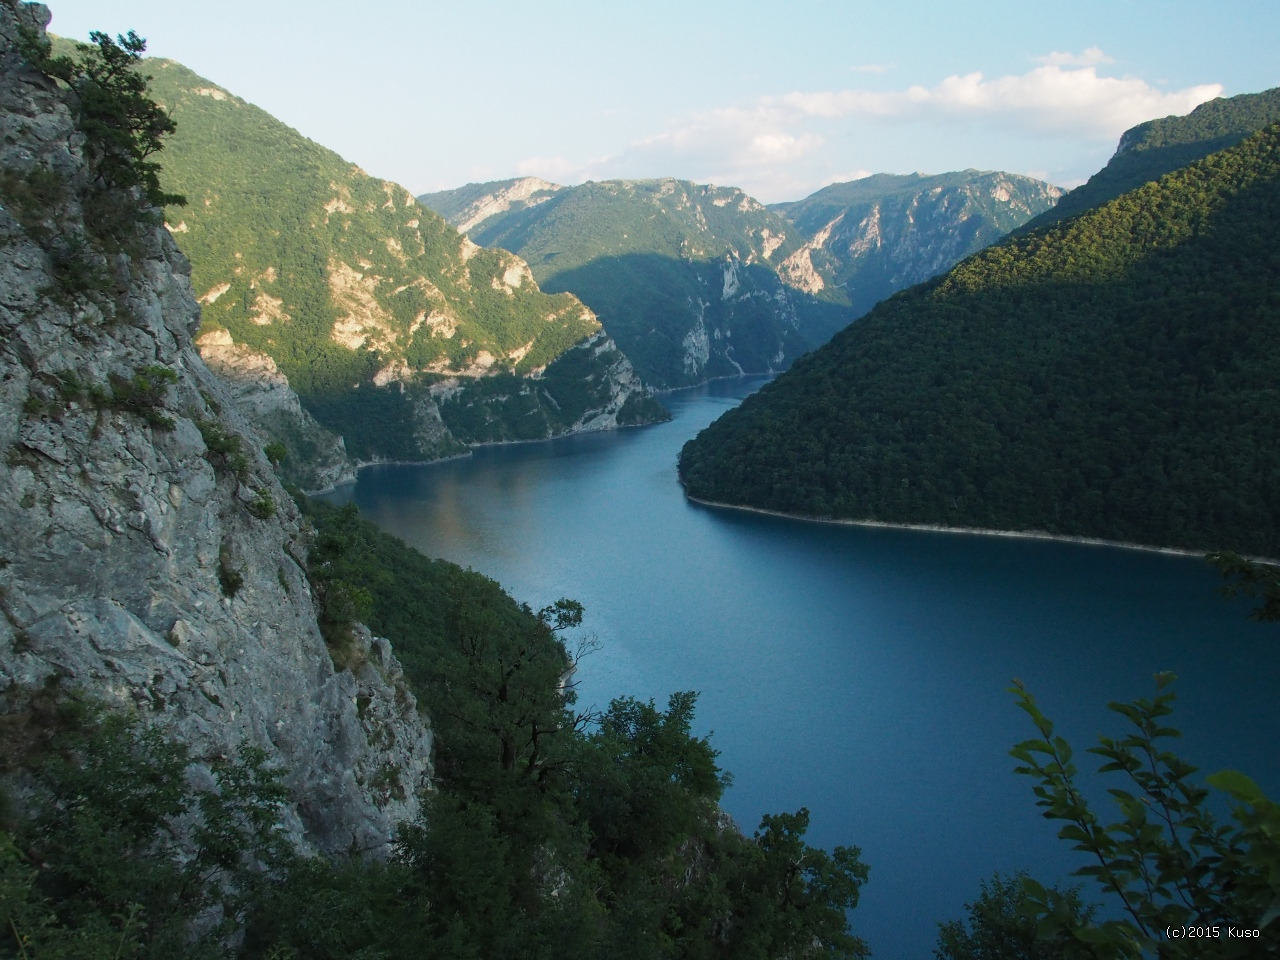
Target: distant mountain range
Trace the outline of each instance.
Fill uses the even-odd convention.
[[[477,442],[535,438],[650,419],[663,414],[588,308],[570,294],[543,294],[519,256],[478,247],[392,182],[378,180],[217,85],[170,61],[148,61],[152,92],[177,121],[178,129],[165,148],[163,176],[165,190],[186,194],[189,204],[172,212],[171,230],[192,263],[192,281],[203,308],[201,345],[223,374],[246,381],[285,377],[311,415],[345,439],[348,452],[362,459],[426,459],[455,452]],[[295,448],[301,460],[322,441],[298,422],[265,416],[258,427]]]
[[[713,377],[778,370],[822,342],[889,293],[941,271],[1051,205],[1060,190],[1023,177],[968,171],[936,177],[884,175],[829,187],[804,201],[767,208],[740,190],[675,180],[607,181],[564,187],[533,178],[478,184],[418,197],[477,242],[510,250],[524,258],[544,290],[573,292],[592,308],[646,381],[664,387],[681,386]]]
[[[692,497],[812,516],[1045,532],[1205,550],[1222,548],[1280,557],[1280,352],[1280,125],[1274,124],[1229,147],[1052,226],[1020,233],[966,260],[944,276],[894,296],[691,441],[681,454],[680,477]],[[1192,154],[1209,150],[1228,135],[1214,118],[1267,117],[1277,91],[1137,127],[1124,135],[1118,166],[1173,145]]]
[[[853,316],[860,316],[891,294],[943,272],[965,257],[991,244],[1035,215],[1049,211],[1064,192],[1058,187],[1022,175],[968,170],[932,176],[879,174],[850,182],[833,184],[798,202],[771,205],[810,240],[781,264],[781,274],[791,283],[817,295],[830,290],[849,303]]]
[[[662,387],[684,386],[714,377],[779,369],[831,336],[850,319],[840,304],[815,297],[782,281],[776,267],[804,241],[791,225],[739,190],[674,180],[609,181],[562,187],[528,179],[467,187],[419,199],[442,213],[478,243],[510,249],[525,259],[544,290],[573,292],[592,308],[646,381]]]

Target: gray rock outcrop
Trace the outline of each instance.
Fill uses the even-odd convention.
[[[355,466],[347,455],[343,439],[320,425],[302,405],[286,377],[271,357],[234,342],[230,333],[224,330],[211,330],[200,334],[197,344],[202,359],[230,388],[238,410],[265,439],[284,445],[286,453],[282,472],[286,478],[307,492],[328,490],[356,479]]]
[[[386,642],[362,634],[357,669],[336,672],[320,631],[305,567],[307,530],[226,387],[207,367],[191,341],[200,313],[190,287],[188,266],[153,210],[96,181],[85,161],[86,144],[59,88],[20,53],[20,24],[41,32],[50,15],[45,7],[0,0],[0,707],[34,688],[78,689],[158,723],[204,758],[231,754],[247,743],[262,748],[283,771],[292,795],[285,822],[300,849],[332,853],[383,848],[397,823],[418,813],[418,792],[428,781],[431,736]]]

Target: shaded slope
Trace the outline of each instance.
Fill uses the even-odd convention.
[[[1257,94],[1247,94],[1225,99],[1221,98],[1202,104],[1186,116],[1172,116],[1148,121],[1132,128],[1122,135],[1116,153],[1104,168],[1079,187],[1066,194],[1055,207],[1026,224],[1028,229],[1042,227],[1093,208],[1219,150],[1235,145],[1251,134],[1280,119],[1280,87]]]
[[[1272,346],[1280,334],[1280,127],[1274,128],[1061,226],[1012,239],[967,260],[945,277],[897,295],[691,441],[681,454],[681,479],[694,497],[816,516],[1041,531],[1201,549],[1225,547],[1277,557],[1280,550],[1280,358]]]
[[[793,227],[738,189],[666,180],[592,182],[529,196],[537,205],[516,203],[481,220],[461,210],[453,219],[468,216],[473,240],[518,252],[545,290],[573,292],[591,307],[645,379],[659,386],[681,386],[719,376],[778,369],[830,336],[850,319],[842,303],[825,301],[786,284],[777,274],[777,265],[804,242]],[[484,204],[468,186],[442,209],[476,210]],[[497,202],[512,185],[506,181],[492,185],[492,200]]]

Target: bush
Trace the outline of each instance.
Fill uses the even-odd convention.
[[[198,419],[196,423],[206,447],[209,461],[218,472],[229,471],[242,483],[249,477],[249,461],[244,452],[242,439],[239,435],[228,430],[215,420]]]
[[[1159,674],[1155,698],[1108,705],[1131,724],[1131,733],[1121,738],[1102,737],[1090,752],[1104,759],[1099,772],[1119,774],[1123,782],[1109,791],[1120,810],[1120,820],[1104,823],[1078,789],[1071,747],[1020,684],[1012,688],[1020,706],[1032,719],[1041,737],[1018,744],[1010,753],[1021,763],[1016,771],[1035,778],[1034,792],[1046,818],[1063,822],[1058,836],[1089,857],[1089,864],[1076,871],[1078,876],[1091,877],[1118,902],[1123,918],[1096,924],[1072,909],[1065,895],[1026,879],[1026,911],[1038,921],[1040,933],[1076,947],[1078,955],[1129,960],[1152,955],[1169,958],[1280,956],[1280,855],[1280,806],[1267,799],[1249,778],[1230,771],[1211,776],[1208,782],[1243,805],[1234,811],[1235,825],[1220,823],[1211,810],[1210,791],[1192,781],[1196,769],[1166,748],[1162,741],[1180,734],[1168,724],[1174,698],[1171,674]],[[1220,931],[1201,937],[1174,939],[1168,932],[1194,928]],[[1246,932],[1246,938],[1228,936],[1231,929]]]
[[[135,373],[131,379],[113,377],[108,405],[113,408],[137,414],[157,429],[172,430],[175,422],[162,412],[169,387],[177,383],[178,377],[175,371],[162,365],[148,365]]]
[[[232,566],[230,551],[224,543],[219,554],[218,577],[220,586],[224,595],[229,598],[234,598],[244,583],[243,569]]]
[[[211,790],[192,790],[186,775],[194,760],[186,747],[129,718],[79,704],[63,705],[59,736],[44,743],[42,752],[26,759],[32,788],[23,814],[10,818],[0,836],[0,907],[19,950],[6,956],[63,958],[166,957],[211,958],[225,955],[224,938],[241,924],[248,904],[259,897],[267,875],[287,867],[292,855],[278,828],[279,805],[286,794],[259,751],[243,747],[237,756],[209,763],[214,785]]]
[[[266,489],[257,489],[255,499],[248,504],[248,511],[259,520],[267,520],[276,514],[276,502]]]

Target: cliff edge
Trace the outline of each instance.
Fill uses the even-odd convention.
[[[418,792],[428,779],[431,736],[387,643],[364,634],[351,668],[337,671],[318,627],[316,602],[306,572],[307,530],[226,387],[206,366],[192,342],[200,318],[187,263],[138,187],[113,186],[92,164],[93,146],[77,121],[75,96],[32,64],[30,43],[42,41],[48,8],[2,0],[0,18],[0,708],[18,710],[33,690],[76,690],[146,717],[209,760],[254,744],[282,769],[292,797],[284,818],[298,848],[328,853],[380,849],[399,822],[418,813]]]

